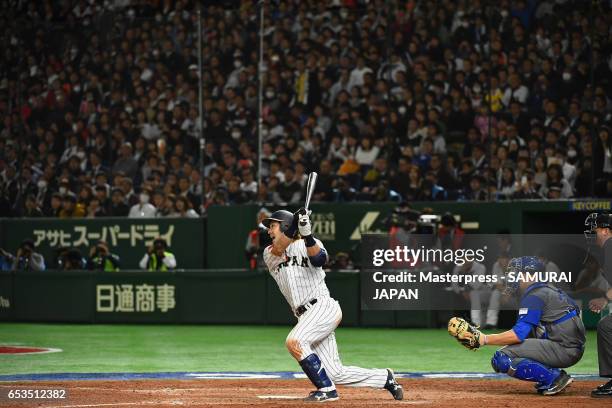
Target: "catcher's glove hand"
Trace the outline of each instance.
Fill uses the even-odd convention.
[[[482,334],[478,329],[478,327],[470,324],[462,318],[454,317],[448,321],[448,331],[450,335],[454,337],[465,347],[471,350],[477,350],[480,346],[480,338]]]

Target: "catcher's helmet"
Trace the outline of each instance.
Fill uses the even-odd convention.
[[[293,222],[294,215],[290,212],[286,210],[277,210],[268,217],[263,220],[262,223],[266,228],[270,228],[271,221],[276,221],[280,223],[280,229],[283,233],[290,227]]]
[[[506,285],[504,289],[504,294],[510,295],[517,291],[520,285],[520,282],[515,275],[511,280],[509,274],[510,272],[514,272],[514,274],[522,272],[545,272],[545,266],[539,258],[535,256],[523,256],[521,257],[513,258],[510,260],[506,269]]]
[[[596,228],[607,228],[612,229],[612,214],[606,213],[592,213],[585,219],[585,229],[584,233],[587,243],[593,245],[596,241]]]

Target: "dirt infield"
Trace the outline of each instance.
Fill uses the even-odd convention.
[[[0,383],[0,407],[86,408],[103,407],[173,407],[179,406],[198,407],[239,407],[243,406],[274,407],[301,407],[314,405],[300,401],[312,388],[306,380],[161,380],[32,382]],[[405,389],[405,401],[394,401],[387,391],[358,388],[339,387],[340,400],[326,404],[341,407],[369,407],[411,405],[429,407],[501,407],[508,408],[569,407],[598,407],[609,406],[612,401],[589,398],[589,391],[600,383],[589,381],[576,381],[562,394],[551,397],[545,397],[535,394],[532,384],[509,380],[400,379]],[[23,389],[53,389],[66,388],[68,395],[65,400],[42,401],[29,400],[25,401],[7,400],[8,390]]]

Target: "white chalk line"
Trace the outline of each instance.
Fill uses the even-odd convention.
[[[165,404],[170,405],[185,405],[185,402],[181,401],[171,400],[173,401],[150,401],[128,402],[105,403],[97,404],[88,404],[66,405],[50,406],[44,408],[86,408],[93,407],[116,406],[132,406],[155,405]]]
[[[296,396],[278,395],[259,395],[258,398],[263,399],[268,399],[287,400],[293,400],[302,399],[305,397],[301,396]]]

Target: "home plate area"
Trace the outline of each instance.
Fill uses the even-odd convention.
[[[51,374],[0,376],[0,407],[86,408],[91,407],[167,407],[185,406],[194,407],[238,407],[242,406],[275,407],[300,407],[314,405],[301,400],[314,388],[300,373],[144,373],[74,374]],[[518,381],[491,374],[465,373],[403,373],[397,375],[405,390],[405,400],[396,402],[386,390],[338,386],[340,400],[328,403],[335,406],[376,407],[380,406],[409,405],[433,407],[521,407],[601,407],[601,402],[589,397],[590,390],[601,382],[590,376],[576,376],[576,381],[562,394],[551,397],[536,395],[532,384]],[[66,389],[66,398],[53,400],[19,400],[6,398],[9,391],[20,389]]]

